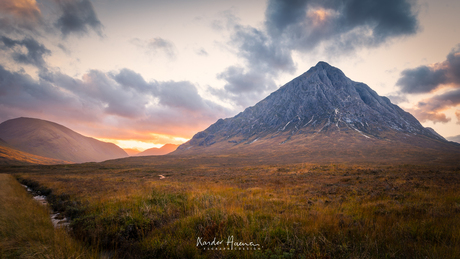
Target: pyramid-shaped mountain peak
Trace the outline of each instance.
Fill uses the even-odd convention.
[[[332,66],[326,62],[322,61],[319,61],[315,66],[310,68],[305,74],[310,74],[316,72],[330,73],[338,75],[343,76],[345,77],[344,73],[339,69],[335,67]]]
[[[319,61],[315,66],[310,69],[310,70],[314,69],[319,70],[319,69],[326,70],[331,69],[335,69],[339,70],[338,69],[332,66],[326,62],[322,61]]]
[[[302,143],[306,145],[312,141],[338,139],[342,138],[371,141],[405,141],[413,137],[418,137],[435,141],[445,141],[437,134],[423,127],[416,118],[390,102],[388,98],[380,96],[366,84],[352,81],[339,69],[324,62],[318,62],[316,66],[286,84],[255,105],[246,109],[233,118],[221,119],[205,130],[196,134],[191,140],[179,147],[177,152],[199,149],[203,152],[207,149],[211,150],[246,149],[252,146],[260,146],[260,143],[269,143],[270,148],[275,149],[281,145],[297,144]]]

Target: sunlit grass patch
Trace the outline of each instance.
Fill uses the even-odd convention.
[[[69,236],[64,229],[55,229],[50,219],[49,213],[49,209],[33,200],[31,195],[26,192],[25,188],[18,183],[15,178],[10,175],[0,174],[0,258],[97,258],[97,252],[91,252]]]

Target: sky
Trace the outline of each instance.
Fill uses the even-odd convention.
[[[255,104],[286,83],[305,72],[319,61],[324,61],[340,69],[353,81],[366,83],[380,95],[389,97],[391,101],[412,114],[426,127],[431,127],[445,137],[460,135],[460,0],[450,0],[224,0],[0,0],[0,122],[19,117],[30,117],[53,121],[85,135],[116,144],[123,148],[145,149],[169,143],[180,144],[221,118],[231,117]]]

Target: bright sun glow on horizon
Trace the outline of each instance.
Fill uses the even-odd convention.
[[[156,144],[152,142],[149,142],[137,140],[120,140],[116,139],[96,138],[101,141],[113,143],[123,149],[135,149],[141,152],[147,149],[154,148],[161,148],[163,145],[168,144],[180,144],[184,143],[189,140],[187,139],[186,139],[178,137],[172,137],[172,141],[168,143],[160,144]]]

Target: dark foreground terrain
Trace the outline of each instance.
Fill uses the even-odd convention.
[[[248,157],[219,157],[207,158],[166,156],[140,158],[74,165],[22,166],[4,166],[0,172],[10,174],[47,197],[53,208],[71,218],[71,235],[90,251],[106,251],[102,254],[118,258],[460,258],[460,166],[452,163],[436,164],[422,164],[320,163],[284,163],[278,160],[272,163]],[[5,229],[0,229],[0,251],[4,254],[15,249],[6,245]]]

